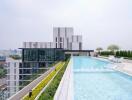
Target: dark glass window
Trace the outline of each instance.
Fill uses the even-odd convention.
[[[57,42],[56,44],[56,49],[57,47]]]
[[[45,56],[46,53],[45,50],[39,50],[39,61],[44,61],[46,59]]]
[[[24,52],[24,61],[37,61],[37,50],[31,49],[25,49]]]
[[[60,48],[62,48],[62,43],[60,43]]]
[[[62,37],[60,37],[60,42],[62,42]]]

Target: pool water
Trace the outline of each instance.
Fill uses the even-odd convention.
[[[90,57],[81,56],[79,57],[73,57],[74,63],[73,62],[74,66],[73,65],[74,69],[74,70],[83,69],[87,70],[88,69],[104,69],[108,66],[107,65],[111,64],[108,62],[99,60],[90,58]]]
[[[76,72],[75,70],[83,69],[87,69],[87,70],[91,68],[94,69],[100,69],[104,68],[104,70],[107,69],[109,69],[110,66],[107,66],[111,63],[103,61],[92,58],[86,57],[72,57],[73,61],[74,83],[74,100],[132,100],[132,77],[121,73],[116,71],[106,71],[90,72],[91,71],[87,72]],[[112,67],[112,64],[111,65]]]

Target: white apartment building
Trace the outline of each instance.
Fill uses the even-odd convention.
[[[63,48],[65,50],[82,50],[82,36],[80,35],[74,35],[74,31],[72,27],[54,27],[53,30],[53,40],[54,48]]]
[[[72,46],[72,50],[82,50],[82,36],[78,35],[74,35],[73,37],[72,35],[72,40],[71,44]]]
[[[7,58],[6,60],[7,66],[7,85],[8,97],[9,97],[14,94],[18,91],[19,91],[19,69],[21,61],[22,60],[15,60],[11,58]]]
[[[23,48],[53,48],[54,46],[53,47],[53,42],[24,42],[23,44]]]

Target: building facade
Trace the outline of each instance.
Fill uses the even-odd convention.
[[[50,48],[21,48],[22,50],[22,65],[19,69],[19,85],[21,86],[20,90],[21,89],[28,84],[38,77],[46,71],[51,67],[52,67],[52,64],[58,61],[64,60],[65,56],[64,51],[62,49]]]
[[[74,31],[72,27],[54,27],[53,30],[53,40],[54,48],[63,48],[65,50],[82,50],[82,36],[80,35],[74,35]]]
[[[11,58],[7,58],[6,61],[7,68],[6,66],[7,70],[7,81],[6,79],[7,83],[7,93],[8,97],[12,96],[14,94],[18,91],[19,91],[20,86],[19,83],[20,82],[19,77],[20,73],[19,75],[19,68],[21,65],[21,60],[15,60]]]
[[[23,44],[23,48],[54,48],[53,43],[54,42],[24,42]]]

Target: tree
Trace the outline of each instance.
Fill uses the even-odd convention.
[[[5,71],[7,70],[1,67],[0,68],[0,78],[1,78],[5,77],[7,72]]]
[[[127,57],[131,57],[131,51],[128,51],[128,53]]]
[[[116,54],[117,57],[121,56],[120,55],[120,51],[117,51]]]
[[[16,60],[20,60],[21,58],[21,56],[17,55],[10,55],[11,58]]]
[[[110,47],[109,45],[107,49],[113,52],[116,50],[119,50],[119,46],[115,45],[110,45]]]
[[[103,49],[104,48],[99,47],[95,49],[98,51],[99,55],[100,53]]]

